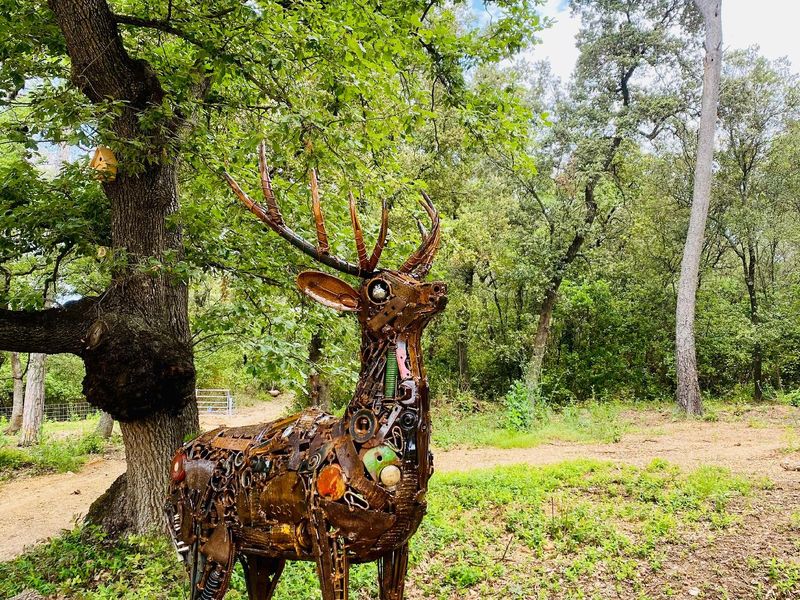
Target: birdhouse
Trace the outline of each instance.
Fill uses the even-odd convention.
[[[117,160],[113,152],[109,147],[103,146],[99,146],[96,150],[88,166],[98,172],[94,178],[105,181],[114,181],[117,173]]]

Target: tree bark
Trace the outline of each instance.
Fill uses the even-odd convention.
[[[110,438],[113,430],[114,420],[112,416],[107,411],[102,411],[100,418],[94,433],[98,436],[106,440]]]
[[[23,416],[19,442],[19,446],[32,446],[39,442],[44,415],[46,354],[40,353],[32,353],[29,358],[24,398]]]
[[[310,405],[319,407],[326,411],[330,410],[330,398],[329,387],[321,368],[323,346],[324,342],[320,329],[318,328],[312,334],[309,346],[309,362],[310,368],[308,380],[309,394]]]
[[[70,59],[72,81],[94,104],[114,100],[121,107],[111,126],[113,139],[118,140],[119,171],[115,180],[102,183],[111,208],[112,249],[117,260],[112,285],[101,301],[86,302],[82,317],[70,323],[68,350],[83,357],[86,368],[84,392],[88,400],[121,422],[128,466],[127,477],[117,482],[107,500],[91,512],[94,522],[104,522],[103,508],[119,512],[118,498],[126,498],[126,519],[133,530],[143,532],[164,526],[162,508],[171,457],[187,435],[200,430],[194,398],[194,368],[189,328],[187,283],[170,271],[169,257],[182,258],[181,228],[167,224],[178,211],[177,174],[179,160],[178,151],[186,116],[176,113],[148,127],[142,113],[161,105],[165,94],[152,67],[145,61],[132,58],[127,53],[106,0],[48,0],[63,38]],[[3,338],[3,317],[0,313],[0,344]],[[18,322],[20,315],[5,315],[12,322]],[[29,316],[35,327],[42,316]]]
[[[751,323],[758,337],[758,328],[760,321],[758,296],[756,286],[756,253],[753,244],[748,239],[746,259],[742,253],[742,260],[745,282],[748,293]],[[754,389],[753,390],[753,399],[760,402],[763,398],[763,354],[760,342],[756,340],[753,347],[751,359],[751,365]]]
[[[531,357],[526,375],[526,383],[529,393],[533,395],[532,401],[535,401],[538,395],[543,367],[544,358],[548,342],[553,313],[561,280],[559,279],[551,282],[545,293],[539,312],[539,318],[535,335]]]
[[[459,390],[466,391],[470,388],[469,347],[470,312],[468,307],[462,307],[458,313],[458,330],[456,342],[458,374],[458,382]],[[475,271],[474,266],[470,264],[465,266],[463,275],[464,291],[465,298],[469,298],[471,294]]]
[[[197,407],[195,403],[190,403],[177,415],[160,412],[151,417],[120,423],[124,442],[127,465],[126,485],[123,491],[127,497],[127,512],[134,530],[145,533],[149,531],[162,529],[165,525],[163,518],[163,510],[166,486],[172,457],[177,449],[182,445],[187,434],[195,434],[199,432]]]
[[[14,435],[18,433],[22,425],[23,410],[25,390],[25,385],[23,375],[23,371],[19,352],[11,352],[11,370],[13,382],[13,391],[12,410],[8,426],[5,432],[8,435]]]
[[[689,225],[681,265],[676,308],[676,370],[677,380],[676,399],[679,406],[689,414],[702,414],[702,404],[698,379],[694,329],[699,272],[704,235],[711,195],[714,143],[721,72],[722,49],[721,0],[694,0],[705,22],[705,54],[702,102],[697,154],[695,167],[693,197]]]

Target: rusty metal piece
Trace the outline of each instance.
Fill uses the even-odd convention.
[[[350,215],[356,244],[357,264],[330,254],[315,173],[311,172],[311,196],[318,241],[316,247],[299,236],[284,222],[273,191],[262,143],[259,149],[259,164],[265,207],[255,204],[227,173],[226,179],[244,205],[284,239],[327,266],[362,279],[358,289],[329,274],[307,271],[297,277],[300,290],[327,307],[356,314],[362,332],[361,373],[352,400],[340,419],[313,408],[272,423],[214,430],[186,443],[175,459],[166,510],[180,555],[184,557],[192,573],[191,600],[221,600],[226,592],[235,557],[244,563],[249,599],[270,600],[286,559],[315,561],[324,600],[346,600],[349,563],[378,560],[381,600],[401,600],[408,559],[408,539],[416,532],[426,510],[425,498],[431,470],[428,386],[422,363],[421,334],[430,319],[446,306],[446,284],[421,281],[428,274],[440,240],[440,219],[429,197],[423,194],[423,205],[432,223],[429,233],[423,230],[423,241],[399,270],[377,269],[388,231],[388,209],[383,202],[380,230],[374,249],[368,258],[354,200],[350,195]]]
[[[309,170],[310,187],[312,200],[312,211],[314,216],[317,239],[317,249],[320,254],[329,254],[329,244],[325,225],[320,203],[317,175],[315,169]]]

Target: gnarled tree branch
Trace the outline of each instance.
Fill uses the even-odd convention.
[[[87,297],[60,307],[36,311],[19,311],[0,309],[0,350],[23,352],[36,352],[49,354],[66,353],[80,355],[85,351],[87,331],[97,315],[97,298]]]

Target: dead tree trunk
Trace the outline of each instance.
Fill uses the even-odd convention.
[[[676,307],[676,368],[677,380],[676,399],[679,406],[689,414],[702,414],[702,405],[698,379],[694,326],[698,280],[705,228],[711,195],[713,154],[721,71],[722,49],[721,0],[694,0],[703,17],[705,25],[705,56],[701,115],[695,168],[693,197],[689,224],[681,266]]]
[[[31,353],[28,364],[26,383],[25,387],[23,415],[19,441],[19,446],[31,446],[39,443],[44,416],[45,392],[45,376],[46,354],[40,353]]]
[[[5,432],[8,435],[14,435],[18,433],[22,425],[23,409],[25,390],[24,375],[19,352],[11,352],[11,360],[10,364],[13,382],[13,390],[12,411],[10,417],[9,424]]]

